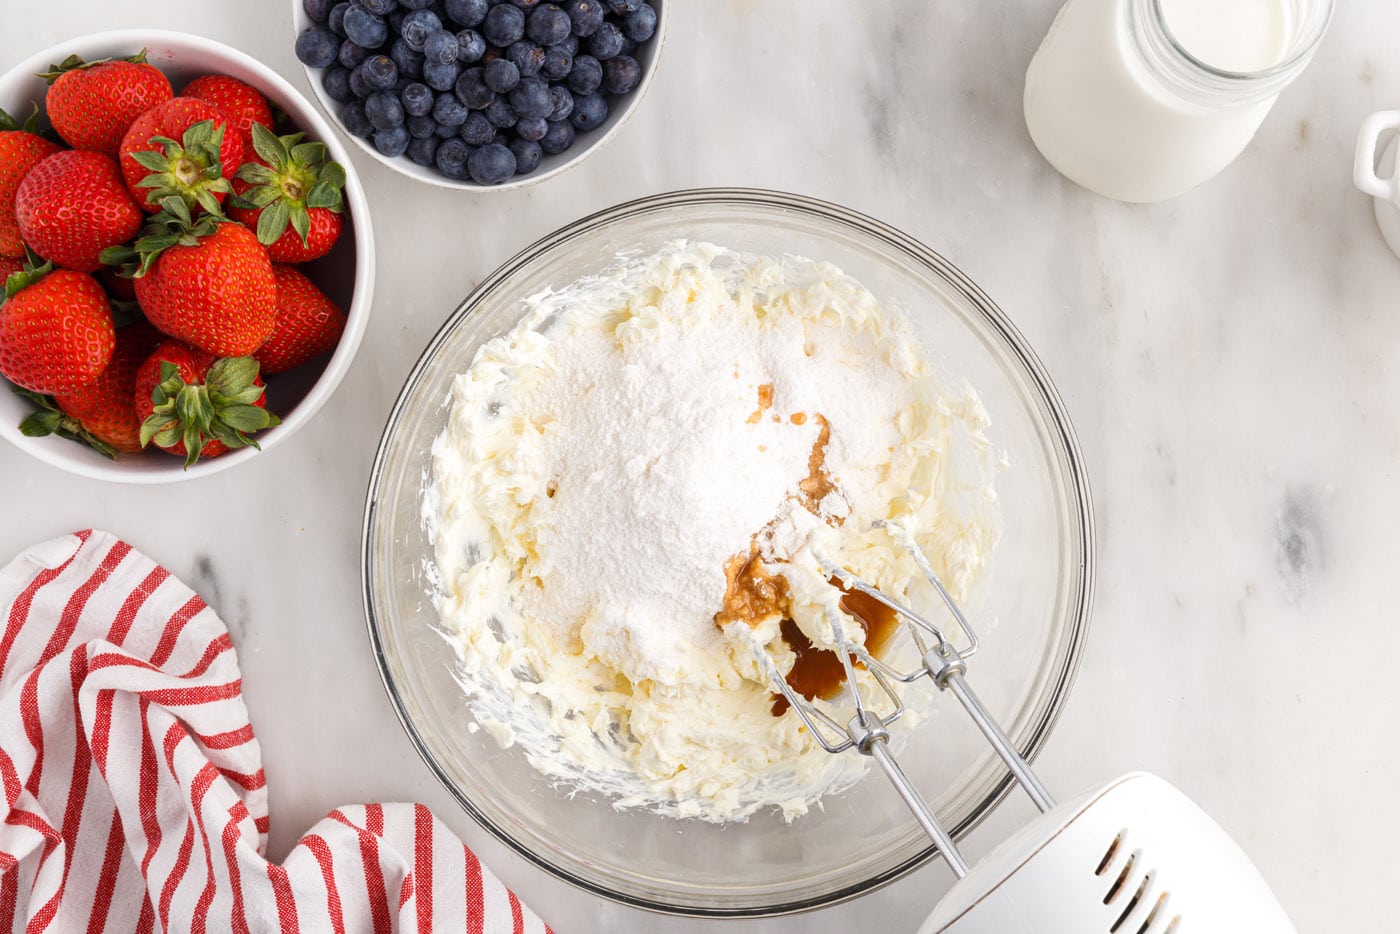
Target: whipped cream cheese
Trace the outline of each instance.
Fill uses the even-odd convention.
[[[858,640],[862,630],[837,607],[842,594],[821,573],[815,554],[842,565],[894,595],[906,595],[919,571],[877,521],[896,522],[915,536],[956,598],[962,598],[985,565],[1001,528],[992,482],[1000,458],[983,433],[989,421],[972,387],[945,385],[901,320],[835,266],[794,257],[758,258],[705,243],[675,242],[653,256],[624,258],[598,275],[530,297],[515,329],[483,345],[453,386],[449,423],[433,446],[433,473],[423,509],[436,544],[439,615],[458,655],[458,674],[475,720],[505,746],[518,745],[535,768],[563,784],[612,796],[618,806],[646,806],[672,816],[732,821],[772,805],[791,818],[863,774],[864,757],[831,755],[822,750],[792,710],[775,717],[772,691],[753,653],[761,648],[786,672],[795,656],[780,634],[782,615],[716,625],[726,594],[726,564],[756,549],[767,572],[784,577],[788,615],[814,647],[833,645],[833,620]]]

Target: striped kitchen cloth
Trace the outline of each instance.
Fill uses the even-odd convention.
[[[526,908],[421,804],[373,804],[337,808],[310,830],[279,867],[263,858],[268,826],[267,795],[260,751],[243,701],[237,656],[224,624],[198,596],[158,565],[106,532],[84,531],[31,548],[0,571],[0,778],[5,793],[0,828],[0,931],[89,932],[384,932],[397,931],[546,932],[550,930]]]

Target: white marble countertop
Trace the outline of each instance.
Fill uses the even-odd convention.
[[[639,195],[702,185],[774,186],[840,202],[901,227],[945,254],[982,285],[1019,325],[1059,386],[1083,444],[1098,512],[1099,576],[1093,626],[1077,685],[1039,764],[1048,785],[1067,794],[1131,768],[1149,768],[1181,786],[1231,831],[1260,866],[1302,932],[1393,930],[1394,913],[1374,887],[1399,876],[1400,777],[1400,629],[1393,616],[1400,508],[1400,264],[1377,237],[1368,200],[1350,186],[1351,144],[1366,112],[1400,105],[1400,66],[1393,52],[1400,7],[1345,2],[1315,62],[1278,104],[1251,147],[1225,174],[1188,196],[1151,208],[1112,203],[1066,183],[1033,150],[1020,115],[1022,74],[1059,1],[859,4],[826,0],[676,2],[661,72],[638,113],[604,151],[552,182],[511,193],[456,194],[416,184],[356,153],[373,211],[380,258],[374,314],[354,369],[317,419],[288,444],[229,473],[165,489],[114,486],[57,473],[8,445],[0,445],[0,555],[72,529],[96,524],[127,538],[193,585],[227,619],[241,654],[246,694],[269,774],[273,859],[336,804],[413,798],[428,804],[561,933],[728,930],[774,931],[912,930],[952,878],[941,863],[847,906],[782,921],[719,924],[664,918],[597,901],[548,876],[487,837],[435,782],[395,720],[371,658],[359,598],[359,526],[372,455],[389,407],[418,352],[465,293],[517,249],[580,215]],[[55,0],[0,32],[0,66],[65,38],[111,28],[152,25],[206,34],[259,56],[305,90],[285,0],[152,6],[137,0]],[[979,856],[1030,810],[1014,797],[966,843]]]

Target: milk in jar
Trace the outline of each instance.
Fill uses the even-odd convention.
[[[1029,66],[1023,107],[1030,136],[1047,160],[1071,180],[1103,195],[1125,201],[1152,202],[1180,195],[1213,177],[1233,161],[1252,138],[1280,91],[1303,70],[1325,31],[1333,0],[1069,0],[1061,9]]]

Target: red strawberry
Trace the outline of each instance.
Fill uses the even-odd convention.
[[[149,321],[161,331],[217,356],[245,356],[259,348],[272,332],[276,314],[276,280],[266,251],[245,227],[207,214],[192,223],[187,207],[178,199],[168,199],[173,213],[156,214],[133,249],[115,249],[103,255],[111,263],[140,263],[134,268],[136,297]]]
[[[133,121],[120,145],[121,168],[131,194],[145,210],[153,213],[161,210],[164,199],[173,195],[181,198],[192,208],[197,204],[211,213],[219,213],[219,204],[231,189],[229,180],[236,174],[242,162],[244,150],[241,136],[231,129],[228,116],[213,103],[193,98],[176,97],[151,109]]]
[[[90,273],[101,267],[101,250],[129,241],[140,228],[143,215],[126,191],[116,164],[110,157],[96,152],[70,150],[57,152],[43,159],[22,179],[15,196],[16,217],[21,237],[35,251],[58,266]]]
[[[3,293],[4,284],[8,280],[9,276],[24,269],[24,261],[5,257],[0,257],[0,293]]]
[[[274,262],[299,263],[322,257],[333,247],[342,230],[343,192],[346,176],[342,166],[330,160],[325,145],[319,142],[301,143],[302,133],[279,137],[257,124],[252,128],[256,160],[242,166],[234,183],[235,197],[229,203],[229,216],[257,232],[259,242],[265,244]]]
[[[258,91],[245,83],[226,75],[204,75],[193,80],[182,90],[182,96],[206,100],[220,107],[229,118],[231,126],[238,131],[246,147],[252,147],[251,125],[257,123],[271,130],[273,126],[273,118],[266,100]]]
[[[105,267],[95,275],[103,286],[111,299],[118,302],[136,302],[136,298],[134,280],[122,275],[115,269],[111,267]]]
[[[64,269],[55,270],[48,263],[11,277],[6,285],[7,301],[0,305],[0,374],[25,390],[46,394],[69,393],[97,379],[111,359],[115,345],[112,311],[105,292],[91,275]]]
[[[130,59],[85,63],[77,56],[71,56],[42,75],[51,83],[45,100],[48,117],[54,128],[73,148],[100,152],[115,158],[127,128],[138,116],[173,96],[171,85],[162,71],[145,62],[145,50]]]
[[[265,399],[257,362],[250,357],[218,358],[173,339],[162,342],[138,369],[135,377],[134,402],[141,421],[140,438],[142,445],[153,444],[170,453],[186,457],[186,469],[202,457],[217,457],[232,448],[259,445],[248,435],[281,422],[265,409]]]
[[[276,265],[273,270],[277,281],[277,312],[273,331],[266,341],[254,354],[264,374],[273,375],[293,368],[331,350],[338,342],[346,324],[346,315],[300,271],[292,266]]]
[[[162,339],[160,333],[143,321],[136,321],[117,330],[115,351],[109,363],[95,381],[68,394],[52,397],[34,393],[26,393],[41,408],[21,422],[20,431],[27,436],[42,436],[53,434],[84,442],[106,456],[113,457],[118,453],[140,453],[142,449],[139,437],[141,422],[137,415],[134,393],[136,371]]]
[[[37,120],[37,105],[34,116],[21,128],[11,116],[0,109],[0,257],[22,259],[25,253],[14,212],[14,203],[16,191],[21,181],[31,168],[45,157],[59,151],[61,147],[31,132]]]

